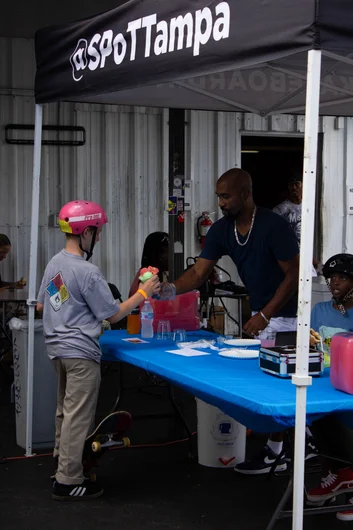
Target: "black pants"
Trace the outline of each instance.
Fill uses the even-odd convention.
[[[333,459],[327,458],[323,464],[326,471],[329,469],[334,472],[343,467],[346,467],[353,464],[353,430],[342,422],[336,415],[330,415],[316,421],[309,427],[312,432],[319,452],[341,460],[350,462],[351,464],[338,461]]]

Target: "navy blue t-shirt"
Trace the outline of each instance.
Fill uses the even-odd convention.
[[[299,252],[298,243],[294,232],[287,220],[270,210],[258,207],[256,214],[253,229],[248,242],[244,247],[237,244],[234,231],[234,220],[224,217],[213,224],[208,232],[200,257],[209,260],[219,260],[222,256],[229,255],[237,267],[240,278],[248,290],[252,311],[261,311],[273,297],[284,278],[284,274],[277,261],[287,261],[295,257]],[[297,293],[282,308],[274,317],[295,317],[297,313]],[[244,237],[238,232],[238,240],[242,243],[246,240],[248,233]]]

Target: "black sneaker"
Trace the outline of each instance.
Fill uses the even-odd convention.
[[[317,457],[319,454],[318,450],[315,444],[315,441],[313,436],[306,435],[305,452],[305,459],[306,461],[311,459]]]
[[[287,465],[286,460],[284,454],[279,460],[277,455],[270,449],[268,445],[265,445],[261,451],[250,460],[244,462],[239,464],[234,467],[234,471],[242,474],[253,475],[265,474],[270,472],[272,468],[277,459],[276,467],[274,469],[275,472],[284,471],[287,469]]]
[[[85,481],[78,485],[67,485],[59,483],[56,481],[54,481],[53,486],[52,499],[60,501],[69,501],[88,500],[92,498],[96,498],[101,496],[104,492],[97,482],[93,482],[85,480]]]
[[[319,452],[315,444],[315,441],[313,436],[306,435],[305,446],[305,461],[315,458],[319,456]],[[286,461],[289,463],[293,462],[292,461],[292,457],[288,455],[287,457],[286,455]]]

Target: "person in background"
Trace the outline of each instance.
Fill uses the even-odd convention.
[[[287,188],[288,186],[288,192],[289,198],[277,205],[273,210],[273,211],[286,219],[293,229],[300,246],[301,230],[302,202],[302,174],[298,172],[289,178]],[[312,276],[316,278],[317,274],[314,264],[317,265],[317,263],[314,259],[314,263],[312,269]]]
[[[0,234],[0,261],[4,261],[11,250],[11,243],[8,237],[4,234]],[[7,282],[3,281],[0,274],[0,291],[4,290],[13,289],[23,289],[26,285],[26,281],[23,277],[19,281],[13,282]]]
[[[54,456],[57,467],[52,494],[53,500],[83,500],[98,497],[103,494],[103,490],[98,483],[85,478],[82,463],[83,448],[89,430],[94,421],[101,376],[100,370],[101,352],[98,340],[101,333],[103,319],[113,324],[123,318],[150,296],[159,292],[160,283],[156,274],[142,285],[131,298],[120,304],[115,301],[110,289],[99,268],[88,261],[92,255],[95,244],[99,241],[102,228],[108,221],[105,211],[97,203],[86,201],[72,201],[63,206],[59,214],[59,227],[66,236],[65,248],[53,257],[46,267],[39,291],[37,309],[43,312],[43,325],[47,354],[52,361],[58,376],[58,386],[56,420],[56,436]]]
[[[162,284],[161,294],[162,300],[165,292],[179,294],[190,291],[198,287],[208,278],[217,262],[222,256],[229,255],[237,267],[239,275],[249,294],[252,316],[244,325],[244,330],[248,335],[265,338],[267,331],[296,331],[297,296],[299,269],[299,252],[298,243],[294,233],[287,221],[270,210],[255,205],[253,200],[251,176],[245,171],[234,167],[225,173],[216,182],[216,194],[224,217],[213,224],[207,234],[204,247],[196,263],[172,284]],[[283,442],[283,434],[278,438],[276,433],[271,435],[265,446],[255,458],[237,466],[234,470],[246,474],[268,473],[282,450]],[[276,471],[285,470],[287,466],[285,458],[281,458],[277,462]]]
[[[339,254],[331,257],[325,264],[323,268],[323,273],[332,294],[332,301],[322,302],[315,305],[312,311],[311,320],[311,327],[314,331],[319,332],[326,345],[329,346],[333,335],[343,331],[353,331],[353,254]],[[318,448],[321,453],[333,456],[343,460],[352,461],[353,431],[338,418],[332,414],[313,423],[312,428]],[[353,467],[342,466],[342,462],[326,458],[321,462],[325,476],[321,480],[320,485],[311,489],[307,493],[307,498],[311,505],[320,505],[341,493],[350,493],[353,488]],[[352,510],[337,513],[337,518],[344,521],[353,521],[353,505]],[[353,504],[353,496],[348,501]]]
[[[148,235],[145,241],[142,254],[141,263],[141,268],[151,266],[159,269],[159,274],[158,274],[160,282],[168,282],[168,263],[169,241],[169,235],[165,232],[157,231]],[[137,291],[139,283],[140,269],[136,274],[129,291],[129,296],[131,296]]]

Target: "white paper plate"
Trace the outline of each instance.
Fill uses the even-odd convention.
[[[262,342],[258,339],[244,339],[238,338],[240,339],[228,339],[224,341],[224,344],[226,344],[230,346],[235,346],[240,348],[243,347],[252,347],[256,346],[260,348]]]
[[[233,348],[235,349],[230,349],[219,351],[219,355],[224,357],[231,358],[238,358],[249,359],[258,358],[259,356],[259,351],[255,350],[237,349]]]

